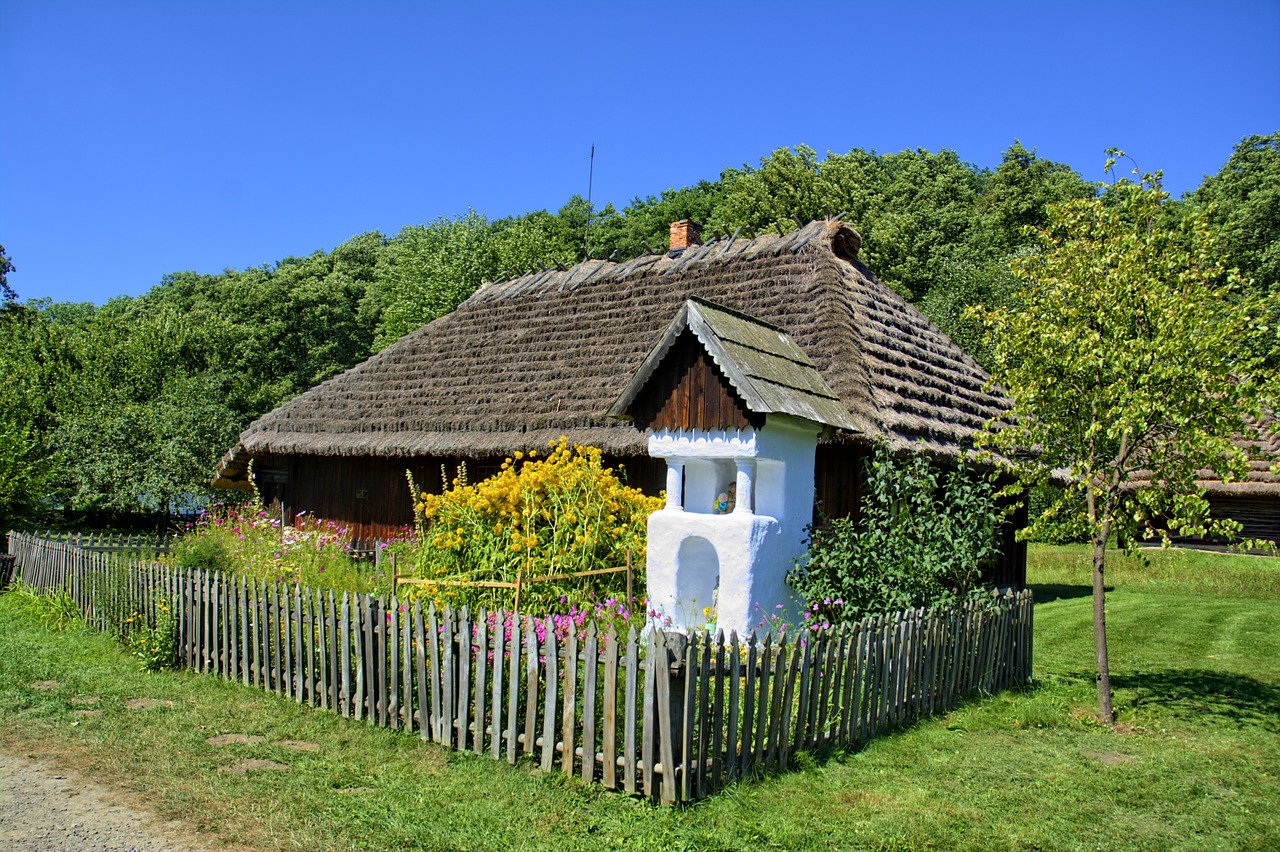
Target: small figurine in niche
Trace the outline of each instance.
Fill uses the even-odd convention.
[[[736,483],[730,483],[725,491],[719,493],[713,504],[713,512],[717,514],[723,514],[732,512],[736,504]]]

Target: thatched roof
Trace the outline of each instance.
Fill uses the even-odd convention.
[[[1198,472],[1197,484],[1208,496],[1221,496],[1252,497],[1273,496],[1280,500],[1280,476],[1272,472],[1271,467],[1280,463],[1280,420],[1274,412],[1267,412],[1260,418],[1246,418],[1247,425],[1257,433],[1235,438],[1232,443],[1249,453],[1249,470],[1244,479],[1225,482],[1212,470],[1202,470]],[[1150,482],[1150,474],[1146,471],[1137,473],[1132,479],[1133,484],[1146,484]],[[1275,509],[1280,513],[1280,501]]]
[[[879,282],[858,260],[859,235],[838,221],[817,221],[789,234],[720,240],[669,254],[649,255],[619,263],[591,259],[569,269],[538,271],[510,281],[483,285],[454,311],[409,334],[370,359],[304,393],[252,423],[219,466],[220,479],[241,480],[249,457],[266,453],[402,457],[428,455],[487,456],[540,447],[561,436],[620,455],[645,454],[645,434],[606,415],[685,300],[700,297],[786,330],[837,396],[862,439],[881,435],[898,448],[919,445],[939,455],[953,455],[968,446],[975,431],[1005,408],[1002,398],[984,389],[987,374],[911,305]]]

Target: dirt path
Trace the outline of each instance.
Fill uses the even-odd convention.
[[[100,785],[34,760],[0,754],[0,849],[15,852],[180,852],[199,852],[208,848],[197,841],[181,823],[163,822],[151,814],[122,803],[119,795]]]

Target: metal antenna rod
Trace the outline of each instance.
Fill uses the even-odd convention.
[[[589,177],[587,218],[584,233],[584,256],[590,258],[589,237],[589,233],[591,221],[592,205],[591,206],[593,177],[594,153],[594,143],[592,143],[591,148],[589,167]]]

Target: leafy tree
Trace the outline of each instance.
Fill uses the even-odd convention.
[[[373,345],[375,351],[455,308],[484,281],[523,272],[533,264],[575,263],[581,248],[585,209],[571,202],[558,218],[540,211],[515,219],[492,223],[473,210],[456,219],[440,218],[426,225],[407,226],[391,239],[382,255],[375,282],[371,284],[361,312],[379,317]]]
[[[807,560],[788,575],[788,583],[801,593],[818,619],[832,622],[855,621],[867,615],[923,606],[946,605],[961,600],[976,588],[982,567],[998,557],[1001,516],[990,482],[961,463],[944,473],[922,452],[896,458],[881,444],[868,462],[864,504],[859,517],[828,519],[811,529]]]
[[[741,169],[728,169],[722,175],[723,193],[708,224],[715,230],[731,230],[741,227],[751,234],[774,229],[784,232],[795,228],[793,217],[804,223],[824,216],[823,199],[819,184],[819,162],[815,151],[804,144],[793,148],[779,148],[766,158],[761,158],[758,169],[745,164]]]
[[[990,308],[1007,307],[1018,286],[1006,259],[981,262],[950,260],[939,264],[932,285],[916,305],[935,325],[985,369],[990,371],[994,365],[990,348],[987,343],[982,322],[967,312],[974,306]]]
[[[1206,178],[1192,196],[1194,203],[1208,207],[1208,219],[1222,230],[1221,242],[1228,264],[1239,268],[1244,275],[1252,279],[1255,293],[1280,293],[1280,131],[1266,136],[1250,135],[1236,145],[1229,159],[1217,174]]]
[[[7,256],[4,247],[0,244],[0,303],[11,303],[17,300],[17,295],[7,281],[7,274],[15,270],[11,261]]]
[[[471,210],[465,216],[454,219],[440,218],[427,225],[407,226],[389,241],[379,269],[376,283],[369,291],[362,309],[367,313],[373,305],[380,319],[372,348],[378,351],[403,335],[452,310],[486,278],[492,276],[496,266],[492,242],[492,228],[485,218]]]
[[[593,214],[590,244],[590,256],[605,258],[612,256],[625,259],[637,256],[649,250],[661,251],[668,246],[669,227],[672,222],[689,219],[706,225],[710,222],[721,191],[721,184],[703,181],[691,187],[664,190],[658,197],[634,198],[623,211],[616,211],[610,204]]]
[[[60,450],[53,436],[66,396],[62,393],[70,376],[81,368],[71,348],[68,327],[54,319],[45,302],[22,305],[10,302],[0,309],[0,384],[0,531],[42,522],[48,509],[60,500],[63,492],[58,477]]]
[[[978,202],[981,227],[973,236],[977,242],[975,252],[991,258],[1004,259],[1028,244],[1027,228],[1043,228],[1049,224],[1048,206],[1078,198],[1090,198],[1096,195],[1097,187],[1086,181],[1069,166],[1036,157],[1035,148],[1029,151],[1016,139],[1013,144],[1003,153],[1001,163],[984,183]]]
[[[805,222],[827,215],[842,215],[863,234],[862,257],[883,281],[915,302],[950,275],[942,269],[952,263],[980,266],[1002,260],[1027,242],[1021,228],[1046,224],[1045,205],[1094,194],[1095,189],[1068,166],[1039,158],[1015,140],[993,173],[962,162],[953,151],[906,150],[888,155],[857,148],[843,154],[828,152],[822,160],[807,145],[778,149],[756,166],[724,171],[708,222],[715,231],[742,227],[752,234],[771,229],[790,229],[796,219]]]
[[[1214,232],[1204,214],[1187,215],[1173,228],[1163,227],[1167,199],[1157,173],[1134,182],[1123,178],[1107,188],[1103,199],[1077,199],[1049,208],[1049,225],[1035,233],[1038,250],[1014,260],[1013,271],[1024,284],[1010,307],[976,308],[971,313],[985,322],[995,367],[991,381],[1005,389],[1014,404],[1004,428],[987,432],[983,443],[1012,459],[1035,447],[1036,463],[1019,465],[1022,483],[1042,482],[1055,470],[1066,472],[1067,486],[1031,525],[1031,534],[1048,529],[1085,532],[1093,546],[1094,630],[1100,718],[1109,725],[1114,721],[1106,637],[1104,575],[1106,550],[1113,535],[1125,543],[1153,535],[1160,524],[1187,533],[1229,530],[1229,523],[1208,521],[1207,504],[1196,484],[1199,470],[1212,469],[1227,477],[1243,475],[1247,459],[1230,439],[1249,432],[1245,415],[1256,414],[1276,392],[1277,377],[1242,342],[1275,332],[1258,321],[1268,306],[1259,298],[1241,296],[1238,276],[1225,269]]]
[[[62,472],[78,505],[133,511],[141,509],[167,510],[176,498],[206,493],[215,461],[233,441],[241,424],[225,403],[218,373],[202,369],[200,330],[174,309],[144,305],[127,298],[110,302],[96,313],[93,323],[77,341],[76,360],[92,368],[73,372],[61,386],[62,401],[53,440],[62,455]]]

